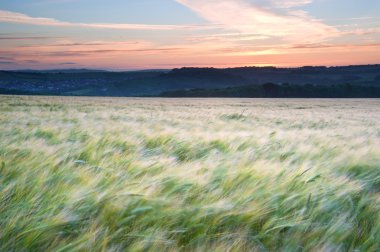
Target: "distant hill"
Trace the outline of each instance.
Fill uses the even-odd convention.
[[[223,69],[213,68],[182,68],[170,70],[153,70],[118,72],[99,70],[78,69],[37,71],[33,70],[13,71],[0,71],[0,93],[5,94],[67,95],[100,96],[171,96],[175,93],[180,96],[194,96],[198,94],[203,97],[207,93],[214,93],[210,96],[222,93],[228,96],[226,92],[241,90],[250,87],[259,89],[265,84],[271,83],[283,90],[290,86],[299,90],[304,89],[303,87],[314,87],[311,92],[318,92],[323,89],[332,89],[344,85],[349,86],[358,94],[364,95],[362,91],[358,91],[358,87],[369,92],[370,87],[376,88],[380,86],[380,65],[364,65],[360,66],[326,67],[316,67],[308,66],[297,68],[251,67],[227,68]],[[307,95],[301,92],[283,93],[284,97],[290,96],[301,97]]]
[[[98,72],[107,72],[106,70],[88,69],[82,68],[84,69],[58,69],[40,70],[34,70],[30,69],[20,70],[16,70],[13,72],[20,72],[37,73],[81,73]]]
[[[380,98],[380,85],[353,85],[349,84],[329,85],[316,85],[308,84],[304,85],[288,84],[284,84],[280,85],[272,83],[268,83],[264,84],[259,84],[235,87],[231,87],[218,89],[196,89],[180,90],[163,92],[160,96],[165,97],[205,97],[246,98]]]

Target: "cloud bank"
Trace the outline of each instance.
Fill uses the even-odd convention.
[[[227,28],[236,30],[242,33],[256,34],[260,34],[264,36],[277,37],[283,40],[294,42],[322,41],[328,38],[338,36],[339,32],[336,28],[326,25],[322,21],[315,19],[302,10],[296,10],[292,8],[310,3],[310,0],[303,0],[281,1],[276,0],[266,1],[232,0],[175,0],[179,3],[191,9],[210,22],[220,24]],[[276,8],[282,10],[276,12]]]

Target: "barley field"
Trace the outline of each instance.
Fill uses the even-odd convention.
[[[380,251],[380,100],[232,99],[163,99],[0,96],[0,251]]]

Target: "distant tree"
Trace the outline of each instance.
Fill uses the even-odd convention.
[[[265,92],[265,97],[279,97],[280,92],[280,88],[277,84],[271,83],[265,83],[267,84],[263,84],[264,94]]]
[[[352,85],[350,83],[346,83],[345,86],[345,90],[344,94],[345,92],[345,97],[352,97],[353,93],[352,95],[352,89],[353,91]]]

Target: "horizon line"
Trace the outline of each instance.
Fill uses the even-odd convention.
[[[65,71],[74,70],[72,71],[79,70],[97,71],[118,72],[141,71],[161,71],[179,69],[189,68],[212,69],[219,69],[242,68],[267,68],[290,69],[294,69],[308,67],[315,67],[313,68],[322,67],[328,68],[339,67],[344,67],[367,66],[376,66],[380,65],[380,61],[379,63],[359,64],[353,64],[331,65],[310,65],[288,66],[264,65],[259,65],[253,66],[245,65],[229,67],[205,66],[185,66],[165,68],[139,68],[123,69],[101,68],[89,68],[85,67],[73,68],[56,68],[32,69],[34,68],[26,69],[0,69],[0,71],[6,72],[7,71],[16,71],[20,72],[25,71]]]

